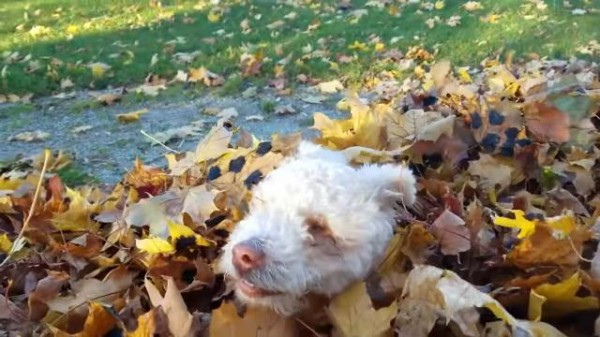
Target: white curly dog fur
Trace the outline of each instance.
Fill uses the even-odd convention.
[[[340,293],[353,282],[364,278],[381,259],[386,247],[393,235],[395,207],[399,202],[410,206],[416,199],[416,180],[409,168],[395,164],[351,166],[345,155],[303,140],[294,156],[287,159],[276,169],[270,173],[255,187],[249,213],[236,227],[223,251],[219,264],[220,269],[232,284],[237,297],[244,303],[270,307],[285,316],[292,315],[304,307],[305,297],[308,293],[330,296]],[[234,263],[234,247],[239,244],[261,256],[260,263],[242,255],[242,262]],[[252,267],[240,269],[239,263],[252,262]]]

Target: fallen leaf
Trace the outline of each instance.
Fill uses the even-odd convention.
[[[364,282],[359,282],[351,286],[341,294],[336,296],[331,302],[326,310],[336,330],[344,337],[361,337],[368,336],[379,337],[388,336],[390,332],[390,323],[396,315],[398,308],[395,302],[388,307],[377,310],[373,308]]]
[[[102,281],[94,278],[83,279],[72,283],[70,294],[63,296],[57,297],[47,302],[50,310],[62,313],[66,313],[77,308],[81,308],[82,304],[91,301],[95,301],[103,303],[109,303],[114,299],[119,297],[119,292],[123,291],[130,287],[134,278],[135,274],[129,271],[123,266],[114,269],[106,275]]]
[[[512,210],[512,217],[498,217],[494,218],[494,224],[500,226],[511,228],[515,228],[519,229],[518,238],[525,238],[531,235],[535,232],[536,226],[537,221],[525,218],[523,210]]]
[[[38,130],[30,132],[23,132],[15,135],[8,138],[8,141],[14,141],[33,142],[44,141],[48,138],[50,137],[50,133],[44,131]]]
[[[118,121],[122,123],[129,123],[139,121],[141,115],[148,113],[150,111],[147,109],[140,109],[142,110],[138,110],[127,113],[121,114],[117,114],[116,116]]]
[[[480,2],[476,1],[468,1],[462,5],[463,8],[468,11],[472,11],[479,10],[483,8]]]
[[[579,272],[575,272],[568,278],[556,284],[542,284],[531,291],[528,311],[529,319],[535,321],[542,319],[555,318],[580,311],[599,309],[600,305],[598,298],[594,296],[576,296],[581,286],[581,276]]]
[[[70,130],[74,134],[78,134],[83,133],[92,129],[93,127],[89,125],[84,125],[76,127]]]
[[[88,65],[88,66],[91,70],[92,74],[94,78],[100,78],[104,77],[105,73],[112,68],[111,67],[111,66],[107,64],[99,62],[94,63]]]
[[[333,81],[319,83],[317,86],[320,92],[323,93],[329,93],[327,94],[336,93],[344,89],[344,87],[342,83],[338,80],[331,80]]]
[[[554,328],[544,323],[537,323],[516,319],[497,301],[487,294],[481,292],[468,282],[462,279],[452,271],[440,269],[433,266],[417,265],[409,274],[404,287],[399,307],[400,311],[396,320],[395,331],[399,336],[427,336],[435,324],[437,315],[444,317],[448,320],[454,321],[462,332],[468,336],[479,332],[475,325],[478,321],[479,315],[474,309],[485,307],[510,327],[513,334],[526,333],[530,336],[539,336],[535,333],[542,329],[546,332],[542,336],[567,337]]]
[[[175,247],[168,241],[159,237],[152,237],[145,239],[136,239],[136,247],[141,251],[151,254],[170,254],[175,252]]]
[[[569,116],[558,109],[552,106],[537,102],[535,102],[525,108],[525,124],[529,132],[531,132],[536,139],[541,142],[550,142],[563,143],[569,141],[570,136],[569,129]]]
[[[219,114],[218,112],[217,117],[224,119],[231,120],[237,118],[239,114],[237,110],[235,108],[231,107],[229,108],[223,109]]]
[[[465,225],[465,221],[446,208],[432,224],[432,233],[436,236],[439,241],[441,252],[445,255],[456,255],[462,252],[468,251],[471,247],[469,230]]]
[[[288,318],[283,318],[272,311],[261,307],[249,307],[242,318],[239,316],[236,308],[230,301],[224,301],[220,307],[212,312],[212,317],[209,328],[209,336],[216,336],[254,337],[258,336],[265,337],[300,337],[298,324],[294,319]]]
[[[196,148],[196,162],[201,162],[220,157],[227,152],[232,135],[232,133],[227,126],[229,122],[222,120],[211,129],[204,139],[200,141]]]
[[[511,175],[514,169],[502,163],[493,156],[486,154],[480,154],[480,159],[470,163],[468,170],[470,174],[475,175],[480,177],[480,186],[487,190],[493,190],[497,185],[502,189],[508,187],[511,183]]]
[[[194,319],[194,315],[190,314],[179,290],[175,284],[172,278],[168,277],[167,282],[166,291],[163,297],[156,287],[151,283],[149,279],[145,280],[144,284],[152,304],[155,308],[159,307],[164,312],[168,319],[168,326],[171,333],[174,337],[184,337],[195,336],[199,331],[198,321]]]

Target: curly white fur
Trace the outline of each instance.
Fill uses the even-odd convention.
[[[393,234],[394,218],[394,207],[398,201],[408,205],[414,203],[416,191],[416,181],[411,171],[406,166],[389,164],[381,165],[368,165],[356,168],[350,165],[344,155],[307,142],[302,142],[296,155],[284,161],[280,167],[270,173],[255,188],[249,214],[237,225],[224,249],[219,265],[222,272],[233,281],[237,297],[245,303],[271,307],[283,315],[291,315],[303,307],[303,296],[309,293],[331,296],[341,292],[354,281],[364,278],[381,258]],[[232,264],[232,249],[235,244],[250,239],[258,239],[267,257],[264,267],[244,275],[244,279],[258,287],[281,294],[261,297],[248,297],[236,285],[241,277]],[[335,239],[335,245],[315,244],[316,238],[311,235],[306,226],[306,218],[312,215],[323,216],[331,233]]]

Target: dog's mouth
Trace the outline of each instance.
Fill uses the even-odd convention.
[[[237,290],[241,292],[246,296],[253,298],[257,298],[277,295],[282,293],[280,292],[272,291],[262,288],[261,288],[254,284],[242,278],[237,280],[236,281],[236,286]]]

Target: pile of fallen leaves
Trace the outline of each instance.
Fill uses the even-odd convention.
[[[372,78],[370,100],[350,92],[337,108],[350,111],[348,120],[333,120],[316,113],[313,127],[321,132],[316,142],[343,152],[356,163],[406,162],[418,176],[419,191],[416,205],[398,213],[398,228],[385,260],[368,279],[357,283],[327,303],[321,319],[283,318],[263,309],[235,307],[231,293],[213,267],[227,236],[246,212],[253,186],[295,150],[301,134],[277,135],[262,142],[223,118],[190,153],[167,154],[168,168],[148,167],[138,161],[117,186],[86,186],[74,189],[64,185],[54,171],[65,161],[64,154],[47,153],[0,168],[0,249],[2,253],[0,322],[6,331],[63,336],[169,336],[347,336],[589,336],[600,333],[594,324],[600,313],[600,255],[596,252],[599,234],[600,198],[598,194],[600,90],[598,66],[581,61],[537,60],[518,65],[486,59],[479,69],[454,68],[446,61],[421,66],[402,82],[385,71]]]

